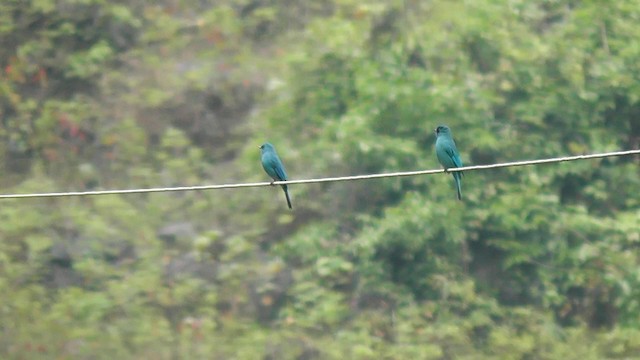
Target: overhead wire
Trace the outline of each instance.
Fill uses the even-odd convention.
[[[640,149],[610,152],[540,159],[481,165],[475,165],[456,168],[409,171],[334,177],[268,182],[240,183],[213,185],[206,185],[171,187],[103,190],[35,193],[0,194],[0,199],[48,198],[57,197],[88,196],[153,193],[189,191],[214,190],[259,187],[278,185],[287,185],[351,181],[397,177],[403,177],[462,171],[473,171],[491,169],[523,166],[556,163],[581,160],[624,156],[640,154]]]

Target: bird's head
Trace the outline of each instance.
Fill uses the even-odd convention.
[[[450,128],[444,125],[440,125],[435,129],[436,137],[437,137],[442,134],[450,134]]]
[[[273,145],[272,144],[267,142],[263,144],[259,147],[262,153],[264,153],[266,151],[273,151],[275,150]]]

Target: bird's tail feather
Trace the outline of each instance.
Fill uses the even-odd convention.
[[[458,175],[458,173],[454,173],[454,179],[456,184],[457,192],[457,196],[458,200],[462,200],[461,189],[461,184],[460,177],[461,174]],[[459,176],[456,176],[457,175]]]
[[[286,185],[282,185],[286,198],[289,209],[292,209],[292,206],[290,198],[288,191],[288,189]]]

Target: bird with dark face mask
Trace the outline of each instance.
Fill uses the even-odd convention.
[[[446,169],[460,167],[464,167],[449,128],[444,125],[440,125],[435,129],[436,137],[435,149],[437,158],[441,165]],[[456,171],[457,172],[452,172],[455,182],[457,190],[457,196],[458,200],[461,200],[461,184],[462,172]]]
[[[264,169],[267,174],[275,181],[286,181],[288,178],[284,166],[282,162],[278,156],[273,145],[269,143],[266,143],[260,146],[261,154],[261,162]],[[287,186],[286,184],[281,186],[284,191],[289,209],[293,209],[292,208]]]

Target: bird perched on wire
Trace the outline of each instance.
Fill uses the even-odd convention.
[[[441,165],[446,169],[460,167],[464,167],[449,128],[444,125],[440,125],[435,129],[436,137],[435,149],[437,158]],[[456,171],[457,172],[452,172],[455,182],[457,190],[457,196],[458,200],[461,200],[461,184],[462,172]]]
[[[261,154],[261,162],[264,169],[267,174],[275,181],[286,181],[288,178],[283,164],[276,152],[276,151],[273,145],[269,143],[266,143],[260,146]],[[287,202],[289,209],[292,209],[291,201],[288,193],[288,189],[286,183],[285,185],[281,185],[286,197]]]

